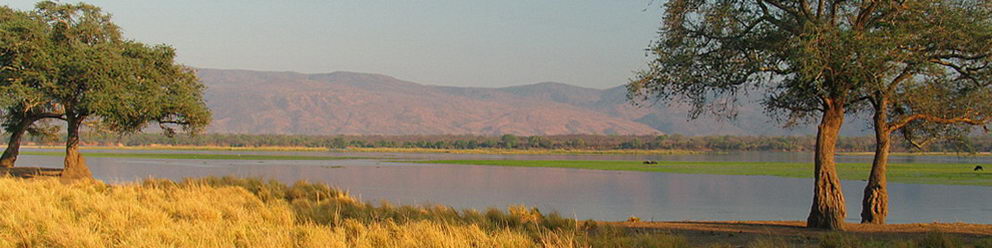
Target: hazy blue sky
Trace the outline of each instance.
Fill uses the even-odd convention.
[[[355,71],[387,74],[406,80],[427,84],[492,87],[554,81],[596,88],[606,88],[623,84],[645,61],[644,50],[655,37],[661,13],[659,3],[648,0],[471,0],[355,0],[341,1],[319,0],[269,1],[251,0],[184,0],[152,1],[146,0],[106,1],[88,0],[114,15],[115,22],[123,28],[127,37],[144,42],[169,44],[178,49],[178,62],[197,67],[307,72]],[[5,0],[0,2],[17,9],[30,9],[36,0]]]

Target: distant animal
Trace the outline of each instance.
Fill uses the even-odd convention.
[[[974,171],[983,171],[984,169],[983,167],[979,165],[980,166],[976,166],[974,169]]]
[[[647,160],[649,161],[644,161],[643,164],[658,164],[658,162],[656,161]]]

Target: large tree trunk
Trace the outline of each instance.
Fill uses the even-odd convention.
[[[67,130],[66,153],[64,163],[64,169],[61,178],[70,180],[83,179],[87,179],[92,178],[92,174],[86,165],[85,160],[79,152],[79,144],[80,138],[79,133],[79,129],[85,117],[68,117],[71,115],[67,115],[67,120],[68,124]]]
[[[872,167],[867,184],[864,190],[864,196],[862,204],[861,223],[884,224],[887,213],[887,204],[888,202],[886,174],[888,157],[890,150],[890,133],[887,112],[887,103],[883,99],[879,105],[875,107],[874,121],[874,125],[876,141],[876,147]]]
[[[0,167],[6,168],[10,168],[14,167],[16,161],[23,136],[27,130],[31,123],[29,120],[23,120],[15,126],[13,130],[10,135],[7,147],[0,158]]]
[[[846,215],[845,202],[841,188],[840,181],[836,172],[836,167],[834,159],[836,142],[844,119],[844,109],[843,102],[835,99],[827,99],[820,124],[818,130],[814,162],[815,166],[814,173],[815,182],[814,195],[811,211],[807,220],[807,227],[841,230]]]

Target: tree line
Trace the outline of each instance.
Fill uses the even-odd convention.
[[[468,135],[413,135],[391,136],[367,135],[273,135],[227,134],[167,135],[160,133],[140,133],[123,135],[114,133],[84,132],[80,135],[91,145],[116,146],[146,146],[153,145],[251,147],[306,147],[340,149],[352,147],[371,148],[475,149],[570,149],[593,150],[680,150],[703,151],[786,151],[790,152],[813,151],[816,140],[815,136],[687,136],[675,134],[671,135],[571,135],[525,136],[508,135],[496,136]],[[897,136],[893,150],[905,152],[954,152],[967,153],[992,150],[992,137],[985,135],[974,135],[939,141],[919,148]],[[848,152],[869,152],[875,149],[874,136],[842,137],[838,140],[838,150]],[[52,136],[38,135],[25,137],[23,141],[39,145],[63,145],[62,141]]]

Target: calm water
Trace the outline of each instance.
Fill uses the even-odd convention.
[[[546,212],[556,210],[563,215],[583,219],[622,220],[632,215],[647,220],[799,220],[805,218],[811,202],[812,179],[805,179],[753,176],[695,175],[658,173],[603,171],[554,168],[523,168],[480,166],[409,164],[392,162],[388,159],[319,161],[229,160],[179,160],[112,158],[86,158],[96,178],[110,182],[127,182],[149,177],[180,179],[187,177],[220,176],[264,177],[290,183],[301,180],[326,183],[348,191],[365,201],[411,204],[442,204],[460,208],[504,207],[515,204],[535,206]],[[992,187],[901,184],[890,183],[890,223],[923,222],[955,222],[992,223]],[[711,155],[617,156],[535,155],[377,154],[262,152],[209,152],[241,154],[286,154],[377,157],[407,159],[594,159],[696,161],[810,161],[812,155],[808,153],[746,153]],[[844,181],[843,186],[848,202],[849,221],[858,222],[864,181]],[[951,157],[893,157],[892,162],[943,163],[992,163],[991,157]],[[22,156],[17,162],[23,166],[49,165],[60,166],[63,158],[48,156]],[[865,162],[869,157],[842,157],[840,162]],[[114,151],[119,152],[164,152],[160,151]]]

